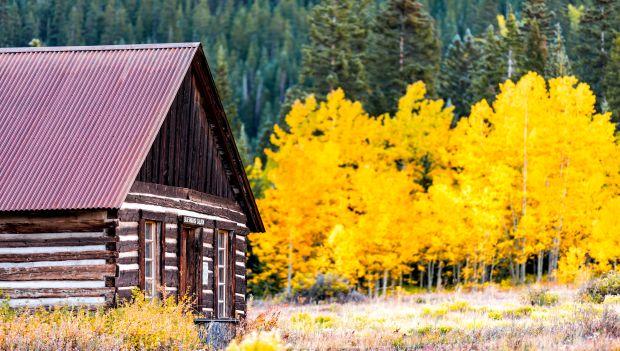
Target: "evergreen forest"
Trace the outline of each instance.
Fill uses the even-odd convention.
[[[362,101],[369,112],[393,112],[398,97],[404,94],[407,84],[420,80],[426,82],[430,97],[440,97],[455,107],[455,120],[468,113],[470,103],[496,95],[500,81],[518,78],[527,71],[535,71],[548,78],[569,73],[590,84],[596,93],[600,111],[620,111],[620,80],[616,78],[620,71],[620,44],[615,41],[615,31],[619,28],[618,2],[614,0],[340,0],[76,0],[0,0],[0,47],[119,44],[192,41],[202,42],[218,81],[218,86],[247,163],[269,146],[269,135],[274,124],[280,122],[294,100],[312,93],[323,96],[336,87],[342,87],[349,97]]]

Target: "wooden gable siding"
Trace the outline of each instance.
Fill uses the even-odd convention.
[[[215,126],[209,118],[210,111],[205,111],[206,102],[200,93],[192,69],[186,76],[140,171],[136,180],[138,181],[197,190],[204,193],[226,198],[233,199],[233,191],[228,176],[229,171],[222,161],[222,153],[221,142],[215,135]]]

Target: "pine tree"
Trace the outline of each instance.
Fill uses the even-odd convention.
[[[605,105],[607,99],[604,85],[606,68],[612,44],[620,24],[619,6],[616,0],[594,0],[591,6],[589,6],[581,17],[578,34],[577,44],[575,49],[577,60],[577,68],[576,72],[580,79],[590,84],[597,96],[597,100],[600,104]]]
[[[616,38],[612,47],[609,60],[606,68],[605,81],[607,102],[610,110],[612,113],[612,120],[616,125],[616,130],[620,130],[620,38]]]
[[[117,37],[116,17],[116,0],[109,0],[106,5],[105,10],[103,14],[103,31],[101,35],[101,44],[114,44]]]
[[[207,0],[201,0],[196,6],[193,11],[193,21],[194,25],[193,32],[193,40],[205,40],[209,34],[208,32],[210,28],[211,24],[211,15],[209,5]]]
[[[237,117],[237,105],[234,97],[234,93],[230,85],[229,79],[228,58],[225,50],[222,44],[218,46],[216,61],[215,81],[221,101],[222,101],[225,111],[234,134],[238,138],[241,127],[241,123]]]
[[[562,33],[561,27],[559,23],[557,23],[555,29],[554,37],[549,41],[549,56],[545,71],[545,77],[552,78],[570,75],[572,74],[571,64],[566,52],[565,43]]]
[[[522,6],[522,18],[524,22],[524,26],[523,31],[526,33],[530,33],[533,29],[533,21],[537,22],[539,31],[544,38],[551,38],[553,35],[554,27],[553,25],[555,14],[548,9],[546,2],[548,0],[525,0]]]
[[[547,45],[545,36],[541,33],[538,22],[535,20],[529,23],[530,28],[527,34],[525,46],[525,51],[527,54],[523,63],[522,70],[523,72],[527,72],[531,71],[539,73],[540,75],[544,75],[548,57]]]
[[[20,19],[17,4],[13,1],[3,0],[5,1],[0,2],[0,47],[7,46],[18,46],[20,36],[19,29]]]
[[[472,78],[472,88],[474,97],[473,101],[478,101],[482,99],[489,101],[499,92],[499,84],[507,79],[506,70],[507,72],[506,61],[502,56],[503,49],[501,40],[496,34],[493,26],[491,24],[487,29],[486,34],[481,42],[480,49],[480,59],[475,62],[475,72]]]
[[[77,0],[71,9],[69,16],[69,22],[67,32],[67,45],[84,45],[84,34],[83,30],[85,10],[85,5],[84,0]]]
[[[52,0],[50,5],[48,22],[47,31],[48,31],[46,43],[52,46],[64,45],[66,41],[66,33],[67,17],[66,15],[69,9],[67,0]]]
[[[473,32],[477,35],[483,33],[488,26],[496,22],[496,19],[499,12],[499,5],[500,5],[498,0],[481,0],[479,4],[476,8],[476,18],[474,23],[472,27]]]
[[[506,63],[506,78],[516,80],[524,73],[521,70],[525,58],[524,51],[524,45],[520,25],[511,8],[509,11],[506,22],[506,35],[503,39],[504,54],[504,58]]]
[[[369,46],[367,67],[373,92],[370,100],[369,112],[376,114],[393,111],[398,100],[404,93],[408,84],[420,80],[426,83],[430,96],[435,94],[435,80],[439,69],[440,55],[440,44],[434,28],[434,23],[432,19],[417,0],[389,0],[374,19],[370,36],[372,42]]]
[[[103,12],[101,7],[99,1],[95,0],[93,1],[89,1],[87,7],[85,16],[84,33],[85,41],[87,45],[95,45],[100,44],[100,33],[102,32],[103,20]]]
[[[463,40],[457,35],[453,40],[447,51],[443,61],[440,76],[440,96],[453,104],[455,108],[455,118],[453,125],[462,117],[468,115],[470,106],[474,101],[474,95],[472,89],[472,77],[475,63],[479,58],[479,52],[474,38],[468,30]]]
[[[309,19],[310,31],[308,44],[303,47],[303,59],[301,75],[301,82],[317,95],[323,98],[328,92],[342,87],[350,98],[360,99],[366,96],[368,88],[367,77],[364,65],[364,57],[366,46],[367,32],[364,18],[366,1],[344,0],[324,0],[315,6]]]

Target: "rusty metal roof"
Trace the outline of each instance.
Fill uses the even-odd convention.
[[[64,47],[0,49],[0,211],[105,208],[118,208],[124,199],[162,123],[180,85],[200,45],[196,43],[175,44],[80,47]]]

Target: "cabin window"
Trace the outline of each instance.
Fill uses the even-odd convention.
[[[219,230],[217,237],[217,309],[218,317],[223,318],[228,318],[230,315],[227,306],[229,295],[230,286],[229,277],[229,264],[228,260],[229,244],[229,234],[227,231]]]
[[[144,251],[144,290],[146,298],[152,298],[157,296],[157,290],[159,283],[157,278],[158,276],[158,243],[160,239],[161,231],[161,223],[153,221],[145,221],[144,226],[144,247],[142,248]]]

